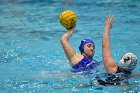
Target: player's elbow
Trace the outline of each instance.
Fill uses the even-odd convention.
[[[61,44],[65,44],[66,41],[67,43],[67,39],[63,37],[62,36],[60,40]]]

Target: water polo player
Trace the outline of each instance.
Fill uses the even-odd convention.
[[[68,29],[68,30],[61,38],[61,43],[65,52],[66,55],[70,62],[71,62],[72,66],[73,67],[72,72],[89,72],[97,66],[98,62],[95,60],[93,58],[95,51],[95,44],[92,40],[88,39],[86,39],[82,40],[80,46],[79,45],[79,49],[81,53],[82,54],[77,53],[72,47],[68,41],[69,37],[71,36],[75,29],[75,27],[74,27],[70,29]]]
[[[105,75],[107,78],[103,80],[100,76],[97,76],[96,79],[97,80],[99,84],[104,85],[112,85],[121,84],[122,81],[126,82],[128,78],[133,77],[139,75],[140,75],[140,73],[132,73],[132,72],[135,68],[137,64],[137,59],[136,55],[135,55],[132,53],[127,53],[123,55],[121,59],[119,64],[117,65],[112,56],[110,48],[110,30],[112,26],[114,19],[115,18],[114,17],[110,16],[110,15],[106,17],[106,22],[105,26],[104,31],[102,42],[102,51],[103,61],[104,67],[106,72]]]
[[[68,59],[71,63],[72,67],[73,67],[72,72],[89,72],[94,68],[95,68],[98,63],[97,61],[93,59],[93,58],[95,51],[95,44],[92,40],[88,39],[86,39],[82,40],[80,46],[79,45],[79,49],[81,53],[82,54],[77,53],[72,47],[68,41],[69,38],[72,34],[74,32],[77,20],[76,12],[75,14],[74,12],[70,10],[67,10],[61,13],[59,18],[62,25],[63,26],[68,30],[61,38],[61,43],[65,52],[66,55]]]

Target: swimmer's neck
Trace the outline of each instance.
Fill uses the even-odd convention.
[[[93,59],[93,56],[89,56],[85,53],[83,52],[82,54],[83,56],[88,58]]]

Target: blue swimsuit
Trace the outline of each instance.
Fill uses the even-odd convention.
[[[88,72],[95,68],[98,64],[98,62],[92,58],[89,58],[85,56],[84,57],[80,62],[73,66],[72,72],[79,72],[84,71]]]

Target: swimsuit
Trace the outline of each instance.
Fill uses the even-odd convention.
[[[92,58],[91,58],[84,56],[84,58],[79,62],[75,65],[73,67],[72,72],[77,72],[86,71],[86,72],[90,71],[95,68],[98,64],[98,62]]]
[[[116,73],[113,74],[109,73],[105,73],[105,77],[108,77],[104,80],[99,77],[101,76],[96,76],[96,78],[99,84],[102,85],[116,85],[126,82],[128,82],[128,79],[131,74],[131,71],[128,71],[122,68],[118,67]]]

